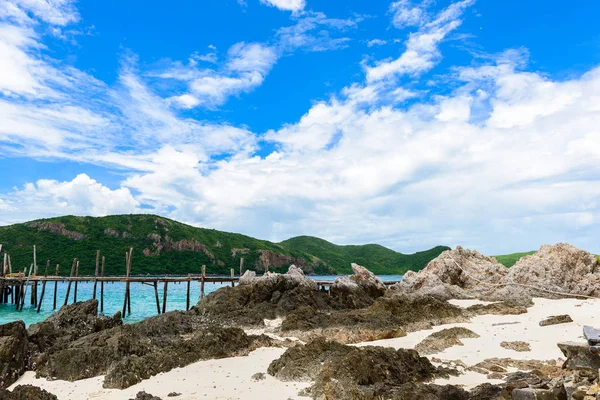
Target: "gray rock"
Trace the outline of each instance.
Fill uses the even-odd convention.
[[[25,370],[26,365],[28,344],[27,337],[27,332],[23,321],[16,321],[4,325],[0,325],[0,389],[6,388],[16,381],[22,375]]]
[[[550,316],[539,322],[540,327],[541,326],[546,326],[560,324],[568,323],[573,322],[572,318],[569,315],[565,314],[564,315]]]
[[[588,344],[585,342],[562,342],[557,344],[559,348],[565,356],[566,360],[563,366],[564,369],[587,370],[597,374],[600,367],[600,355],[591,353]]]

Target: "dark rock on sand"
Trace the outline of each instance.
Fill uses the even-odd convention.
[[[110,366],[102,387],[109,388],[124,389],[159,373],[168,371],[174,368],[185,366],[200,360],[220,358],[247,354],[254,338],[245,334],[243,330],[236,328],[211,327],[196,332],[190,337],[180,341],[168,347],[158,349],[143,355],[127,355]]]
[[[564,315],[552,316],[548,317],[541,321],[539,323],[540,326],[546,326],[560,324],[573,322],[572,318],[569,315],[565,314]]]
[[[141,391],[137,393],[135,398],[129,400],[162,400],[161,398],[157,396],[153,396],[152,394],[146,393],[145,391]]]
[[[462,338],[479,338],[480,336],[474,332],[466,328],[460,327],[453,327],[436,332],[430,335],[418,344],[416,345],[415,350],[419,352],[419,354],[426,355],[438,353],[452,346],[463,346],[463,343],[459,340]]]
[[[500,343],[501,347],[519,352],[526,352],[531,351],[531,347],[530,347],[529,343],[521,341],[516,341],[508,342],[504,341]]]
[[[0,389],[6,388],[16,381],[25,370],[26,365],[28,341],[27,340],[27,333],[23,321],[16,321],[4,325],[0,325]]]
[[[101,331],[122,325],[122,321],[120,312],[111,317],[103,316],[98,316],[98,301],[94,299],[88,301],[75,303],[61,307],[59,311],[48,317],[45,321],[32,325],[28,328],[29,352],[29,369],[35,369],[37,365],[41,360],[39,358],[44,352],[53,351],[64,348],[74,341],[82,337]]]
[[[57,396],[46,391],[38,387],[30,385],[20,385],[15,387],[12,392],[6,390],[0,389],[0,399],[5,400],[57,400]]]
[[[259,381],[267,379],[265,373],[260,372],[258,373],[253,374],[251,378],[255,381]]]

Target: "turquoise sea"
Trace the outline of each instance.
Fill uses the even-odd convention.
[[[45,294],[40,313],[30,303],[29,287],[25,299],[25,303],[22,311],[16,311],[16,306],[12,304],[0,304],[0,324],[22,319],[27,326],[42,321],[54,312],[53,307],[53,299],[54,283],[48,282],[46,288]],[[143,285],[139,283],[131,283],[131,315],[125,317],[124,321],[129,323],[139,321],[157,314],[156,303],[153,286]],[[125,288],[125,283],[104,283],[104,314],[111,315],[122,310]],[[187,283],[168,283],[167,311],[180,310],[185,310]],[[80,282],[78,286],[77,301],[84,301],[92,298],[93,292],[93,282]],[[57,310],[64,304],[67,283],[59,281],[57,289]],[[200,284],[196,282],[191,282],[190,307],[198,302],[200,294]],[[210,293],[227,284],[213,283],[205,283],[205,294]],[[402,275],[380,275],[380,279],[384,281],[397,281],[402,279]],[[333,280],[339,276],[311,276],[310,278],[317,280]],[[159,299],[162,308],[163,285],[159,283]],[[74,285],[72,285],[69,304],[73,303],[73,295]],[[38,288],[38,296],[41,296],[41,284]],[[98,284],[97,291],[99,299],[100,284]]]

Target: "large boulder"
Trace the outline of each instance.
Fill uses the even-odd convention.
[[[596,297],[600,296],[600,270],[598,259],[592,254],[565,243],[561,243],[554,245],[543,245],[535,254],[521,258],[509,271],[503,282],[509,284],[513,282],[529,286],[527,288],[531,295],[549,297],[560,297],[561,295],[555,292],[585,295]]]
[[[364,267],[357,264],[351,263],[353,274],[347,277],[341,277],[336,279],[330,289],[331,296],[342,308],[361,308],[366,307],[372,304],[374,300],[384,295],[387,289],[381,280]]]
[[[26,365],[28,344],[27,337],[27,333],[23,320],[0,325],[0,389],[7,388],[19,378],[25,370]]]
[[[431,296],[443,299],[458,298],[470,298],[483,289],[487,290],[490,285],[498,284],[507,273],[508,269],[499,263],[493,258],[485,256],[476,251],[466,249],[458,246],[453,250],[447,250],[442,253],[418,273],[410,271],[405,274],[402,281],[390,288],[398,292]]]
[[[0,389],[0,399],[5,400],[58,400],[57,396],[42,389],[38,387],[30,385],[19,385],[11,391]]]

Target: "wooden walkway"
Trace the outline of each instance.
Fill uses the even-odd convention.
[[[74,258],[69,276],[59,276],[60,265],[56,265],[54,275],[49,275],[50,261],[47,261],[44,275],[39,275],[36,257],[36,246],[33,246],[33,261],[28,274],[26,268],[21,272],[13,273],[10,257],[5,251],[3,267],[0,271],[0,304],[14,304],[18,311],[22,311],[28,289],[30,296],[30,304],[37,308],[37,312],[40,312],[48,283],[53,284],[53,309],[57,309],[58,300],[58,282],[67,282],[67,288],[64,300],[61,304],[67,305],[71,299],[73,303],[77,302],[78,286],[80,282],[94,283],[92,299],[99,299],[100,312],[104,313],[104,284],[120,282],[125,283],[124,301],[122,311],[122,316],[131,315],[131,283],[139,283],[154,287],[156,305],[158,314],[165,313],[167,302],[169,284],[180,283],[187,283],[186,310],[190,310],[190,288],[192,282],[200,282],[200,300],[205,296],[205,283],[213,283],[230,284],[233,288],[243,273],[244,258],[240,260],[239,276],[237,278],[233,268],[230,272],[230,276],[206,274],[206,266],[202,265],[200,274],[189,274],[185,276],[131,276],[132,248],[125,254],[126,276],[105,276],[104,272],[105,262],[105,257],[100,257],[100,251],[96,252],[95,276],[79,276],[79,260]],[[334,280],[315,280],[318,289],[328,292]],[[162,308],[158,288],[159,284],[163,285]],[[399,281],[383,282],[388,286],[399,282]],[[39,286],[42,292],[38,295]]]

